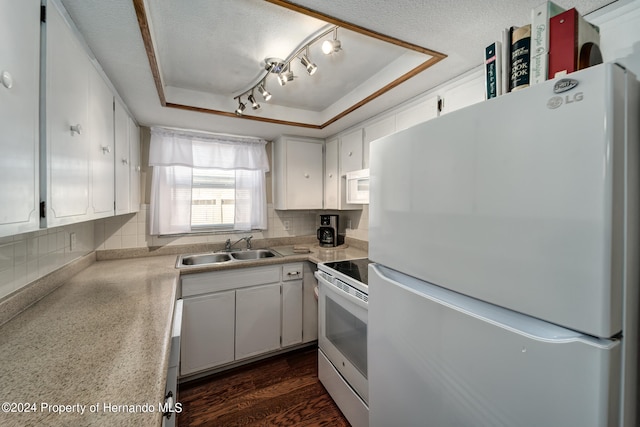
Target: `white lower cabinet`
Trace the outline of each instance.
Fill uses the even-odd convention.
[[[280,350],[303,342],[303,263],[287,264],[190,274],[182,276],[181,280],[184,305],[181,344],[181,362],[180,373],[183,377]]]
[[[303,333],[303,263],[297,263],[288,265],[283,267],[282,288],[282,347],[285,347],[302,343]]]
[[[316,263],[306,262],[303,265],[303,335],[302,343],[306,343],[314,341],[318,339],[318,304],[315,293],[315,289],[317,286],[317,280],[314,275],[314,273],[317,269]]]
[[[181,374],[184,375],[200,371],[234,361],[235,323],[235,291],[231,290],[187,298],[183,299],[183,317],[181,343]]]
[[[281,287],[280,283],[246,288],[236,290],[236,330],[235,359],[238,360],[276,350],[280,348],[280,334],[281,306],[280,301]]]

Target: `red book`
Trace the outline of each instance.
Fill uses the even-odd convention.
[[[602,62],[599,47],[599,28],[585,21],[574,7],[549,19],[549,59],[548,78],[551,79],[559,75],[567,74],[589,66]]]

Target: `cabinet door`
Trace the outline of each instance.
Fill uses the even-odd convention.
[[[286,347],[292,345],[302,343],[303,301],[303,280],[295,280],[291,281],[282,282],[282,347]]]
[[[183,312],[181,346],[181,375],[186,375],[234,361],[235,291],[232,290],[183,299]]]
[[[39,114],[40,0],[0,0],[0,31],[2,42],[0,49],[0,153],[0,236],[6,236],[35,230],[39,228],[39,212],[38,208],[39,194],[38,178],[39,158],[38,152],[39,136]]]
[[[305,262],[303,265],[303,340],[304,344],[318,339],[318,303],[315,294],[315,288],[317,285],[317,280],[313,274],[316,269],[316,265],[310,262]]]
[[[325,172],[324,195],[324,209],[339,209],[338,201],[339,193],[339,184],[340,180],[338,164],[338,149],[339,141],[337,138],[329,140],[325,143]]]
[[[340,174],[343,175],[347,172],[363,169],[363,129],[358,129],[358,130],[351,132],[340,137],[341,144],[340,145]]]
[[[88,136],[91,132],[88,123],[89,73],[91,65],[87,55],[53,3],[50,3],[47,12],[46,32],[47,90],[46,106],[47,136],[47,197],[49,201],[47,205],[47,226],[63,225],[88,219],[90,204],[91,156]]]
[[[445,114],[485,100],[485,81],[483,75],[479,75],[450,89],[443,94],[443,107],[442,114]]]
[[[129,137],[130,159],[130,212],[138,212],[140,207],[140,194],[141,172],[140,141],[140,129],[130,117],[129,120]]]
[[[433,96],[417,104],[398,112],[396,115],[396,131],[400,131],[436,117],[438,116],[438,106],[437,108],[438,96]]]
[[[394,114],[393,116],[387,117],[370,124],[364,128],[363,145],[363,168],[369,168],[369,153],[370,143],[375,140],[391,134],[396,131],[396,119]]]
[[[290,139],[287,142],[286,154],[287,152],[287,209],[322,209],[323,185],[322,156],[322,144]]]
[[[115,189],[116,215],[130,213],[130,165],[129,136],[129,117],[126,111],[120,102],[116,100],[115,105]]]
[[[235,356],[237,360],[260,354],[280,348],[281,314],[281,284],[273,284],[240,289],[236,290],[236,333]]]
[[[114,118],[113,105],[114,99],[110,89],[96,70],[92,69],[90,73],[90,103],[89,132],[91,159],[92,164],[91,173],[92,178],[91,183],[91,214],[94,219],[114,215],[114,209]]]

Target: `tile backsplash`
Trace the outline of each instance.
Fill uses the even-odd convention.
[[[95,221],[95,241],[97,250],[126,249],[133,248],[202,243],[217,243],[236,239],[249,234],[245,232],[239,233],[227,233],[205,234],[193,236],[161,237],[148,235],[149,221],[149,212],[148,205],[142,205],[139,213],[112,217]],[[315,235],[319,224],[319,215],[325,213],[336,213],[340,215],[340,224],[341,233],[346,233],[347,236],[362,240],[368,240],[368,205],[361,211],[338,212],[320,211],[284,211],[274,210],[272,204],[268,204],[267,210],[268,220],[268,229],[260,232],[251,232],[255,239]]]
[[[123,249],[201,243],[219,243],[230,239],[235,240],[249,233],[223,233],[192,236],[166,237],[150,236],[148,232],[148,205],[142,205],[139,213],[124,215],[12,236],[0,238],[0,299],[39,278],[95,250]],[[273,204],[268,204],[268,229],[260,232],[250,232],[256,239],[316,235],[320,214],[334,213],[340,215],[340,232],[356,239],[368,241],[368,205],[362,211],[279,211],[273,209]],[[71,248],[71,233],[75,233],[75,248]]]
[[[40,278],[74,260],[93,251],[95,247],[93,222],[87,222],[0,238],[0,298],[10,294],[16,290],[35,280]],[[75,247],[71,248],[71,233],[75,233]]]

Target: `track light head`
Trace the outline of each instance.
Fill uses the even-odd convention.
[[[278,81],[281,86],[287,85],[286,84],[286,83],[293,80],[294,79],[294,75],[292,71],[288,70],[288,71],[278,74]]]
[[[260,109],[260,105],[254,98],[253,93],[248,96],[248,101],[252,104],[252,108],[255,110]]]
[[[341,50],[341,42],[337,39],[337,35],[338,27],[335,27],[333,31],[333,40],[325,40],[322,44],[321,48],[324,54],[331,54],[340,50]]]
[[[324,54],[329,54],[340,51],[341,49],[341,43],[339,40],[335,39],[333,40],[325,40],[322,44],[322,50]]]
[[[246,108],[246,104],[242,103],[240,98],[238,98],[239,104],[235,111],[235,114],[239,116],[242,116],[243,113]]]
[[[317,70],[317,65],[311,62],[306,54],[303,54],[300,58],[300,60],[302,64],[306,69],[309,75],[313,75]]]
[[[265,101],[269,101],[270,100],[272,95],[266,90],[263,84],[260,84],[257,88],[257,89],[260,93]]]

